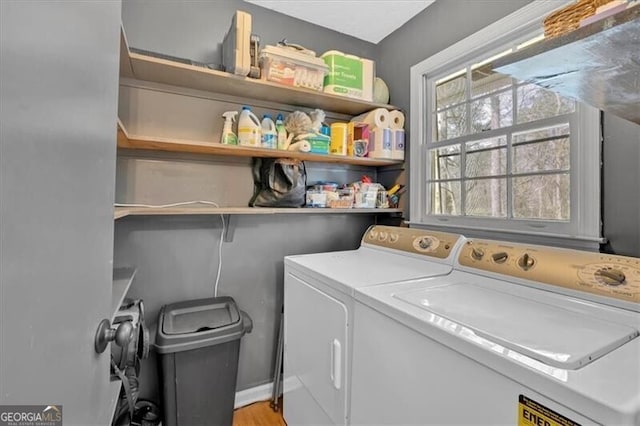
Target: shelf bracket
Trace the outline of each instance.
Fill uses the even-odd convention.
[[[227,214],[223,214],[224,221],[226,225],[224,232],[223,241],[228,243],[229,242],[233,242],[233,239],[237,222],[237,215]]]

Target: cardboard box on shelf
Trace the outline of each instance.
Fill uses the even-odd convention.
[[[324,53],[321,57],[328,66],[328,73],[324,80],[324,92],[336,95],[349,97],[371,102],[373,99],[373,84],[375,76],[375,62],[371,60],[343,53],[343,52],[333,50]]]

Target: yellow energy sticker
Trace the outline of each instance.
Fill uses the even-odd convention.
[[[573,421],[562,415],[523,395],[519,395],[519,401],[518,426],[580,426],[580,424]]]

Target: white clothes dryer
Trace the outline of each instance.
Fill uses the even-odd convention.
[[[577,251],[483,240],[468,240],[460,250],[454,272],[444,277],[356,289],[354,316],[358,329],[354,337],[351,406],[351,424],[485,425],[612,425],[639,426],[640,419],[640,259]]]
[[[349,423],[349,410],[352,334],[354,329],[353,312],[353,297],[355,289],[449,274],[453,270],[454,253],[462,246],[463,238],[459,235],[405,228],[374,225],[365,232],[359,248],[355,250],[291,256],[285,257],[284,308],[284,418],[290,426],[309,424],[318,425],[343,425]]]

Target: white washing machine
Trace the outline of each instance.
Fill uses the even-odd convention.
[[[351,409],[351,424],[490,425],[640,425],[640,259],[559,249],[482,240],[468,240],[460,249],[454,272],[444,277],[356,289],[354,319],[358,326],[354,336]]]
[[[354,289],[402,281],[445,275],[452,271],[456,252],[463,242],[462,236],[429,231],[376,225],[369,228],[363,236],[360,248],[356,250],[292,256],[285,257],[284,307],[284,417],[289,426],[308,424],[319,425],[341,425],[349,423],[349,408],[352,334],[354,326],[353,317]]]

